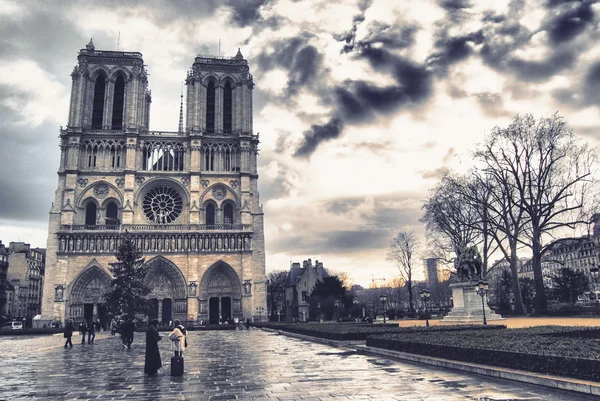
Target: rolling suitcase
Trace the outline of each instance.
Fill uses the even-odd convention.
[[[183,356],[179,356],[173,355],[171,359],[171,376],[182,376],[184,372],[184,360]],[[172,341],[171,346],[172,351],[176,351],[181,352],[180,341]]]

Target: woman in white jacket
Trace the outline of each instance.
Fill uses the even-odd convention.
[[[169,339],[174,342],[177,341],[179,342],[179,348],[175,342],[174,345],[175,351],[175,356],[183,356],[183,350],[185,350],[187,343],[186,338],[187,332],[185,328],[181,324],[180,320],[174,320],[174,327],[173,331],[169,335]]]

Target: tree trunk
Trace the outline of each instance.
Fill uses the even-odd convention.
[[[535,313],[538,315],[547,315],[548,309],[547,301],[543,279],[541,260],[541,244],[539,231],[534,229],[532,243],[532,265],[534,276],[534,280],[536,293],[535,298]]]
[[[410,311],[414,311],[413,304],[413,293],[412,284],[411,282],[407,282],[407,288],[409,296],[409,309]]]
[[[519,262],[517,254],[517,245],[516,241],[510,241],[511,255],[510,266],[511,266],[513,294],[514,298],[514,312],[516,315],[520,315],[524,314],[523,304],[522,299],[518,277],[518,266]]]

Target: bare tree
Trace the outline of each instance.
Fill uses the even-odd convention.
[[[465,197],[459,177],[449,171],[442,177],[440,181],[430,192],[422,207],[424,214],[420,221],[425,222],[429,239],[428,248],[434,250],[434,256],[446,264],[456,262],[462,252],[467,246],[476,244],[479,232],[476,227],[479,220],[478,212]]]
[[[486,143],[478,148],[475,153],[475,158],[483,163],[483,168],[472,172],[473,176],[485,190],[489,197],[486,206],[489,232],[503,255],[510,263],[512,283],[512,292],[514,296],[514,314],[523,314],[524,310],[518,277],[519,265],[518,253],[519,239],[528,223],[529,219],[524,209],[524,200],[517,191],[515,183],[517,179],[513,173],[515,169],[514,161],[519,159],[519,155],[524,150],[516,146],[504,134],[501,129],[494,129],[486,139]]]
[[[567,130],[565,121],[556,114],[551,117],[536,120],[530,115],[515,117],[507,128],[496,128],[492,135],[495,153],[502,162],[502,169],[508,176],[505,189],[513,206],[522,209],[527,216],[528,223],[524,232],[526,238],[519,236],[518,241],[531,248],[536,296],[535,304],[536,313],[547,314],[547,303],[542,274],[541,262],[551,243],[544,245],[544,239],[552,237],[558,229],[564,228],[575,229],[588,223],[589,219],[582,213],[594,184],[592,172],[596,164],[596,155],[577,139],[571,130]]]
[[[413,283],[413,275],[417,253],[420,245],[414,232],[412,231],[401,231],[391,240],[386,257],[386,260],[393,264],[398,270],[402,279],[404,282],[408,292],[409,298],[409,308],[413,311],[413,295],[412,291]]]
[[[285,287],[288,277],[288,271],[273,271],[268,274],[267,298],[267,303],[269,310],[270,315],[275,316],[277,312],[282,310],[285,303]]]

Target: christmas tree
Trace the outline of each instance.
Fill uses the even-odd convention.
[[[147,268],[142,252],[138,250],[135,243],[128,232],[120,237],[121,240],[116,255],[117,262],[111,264],[110,270],[113,276],[110,292],[106,294],[107,307],[115,314],[126,314],[134,319],[136,312],[146,313],[148,302],[146,297],[152,290],[145,286],[144,282],[147,272]]]

